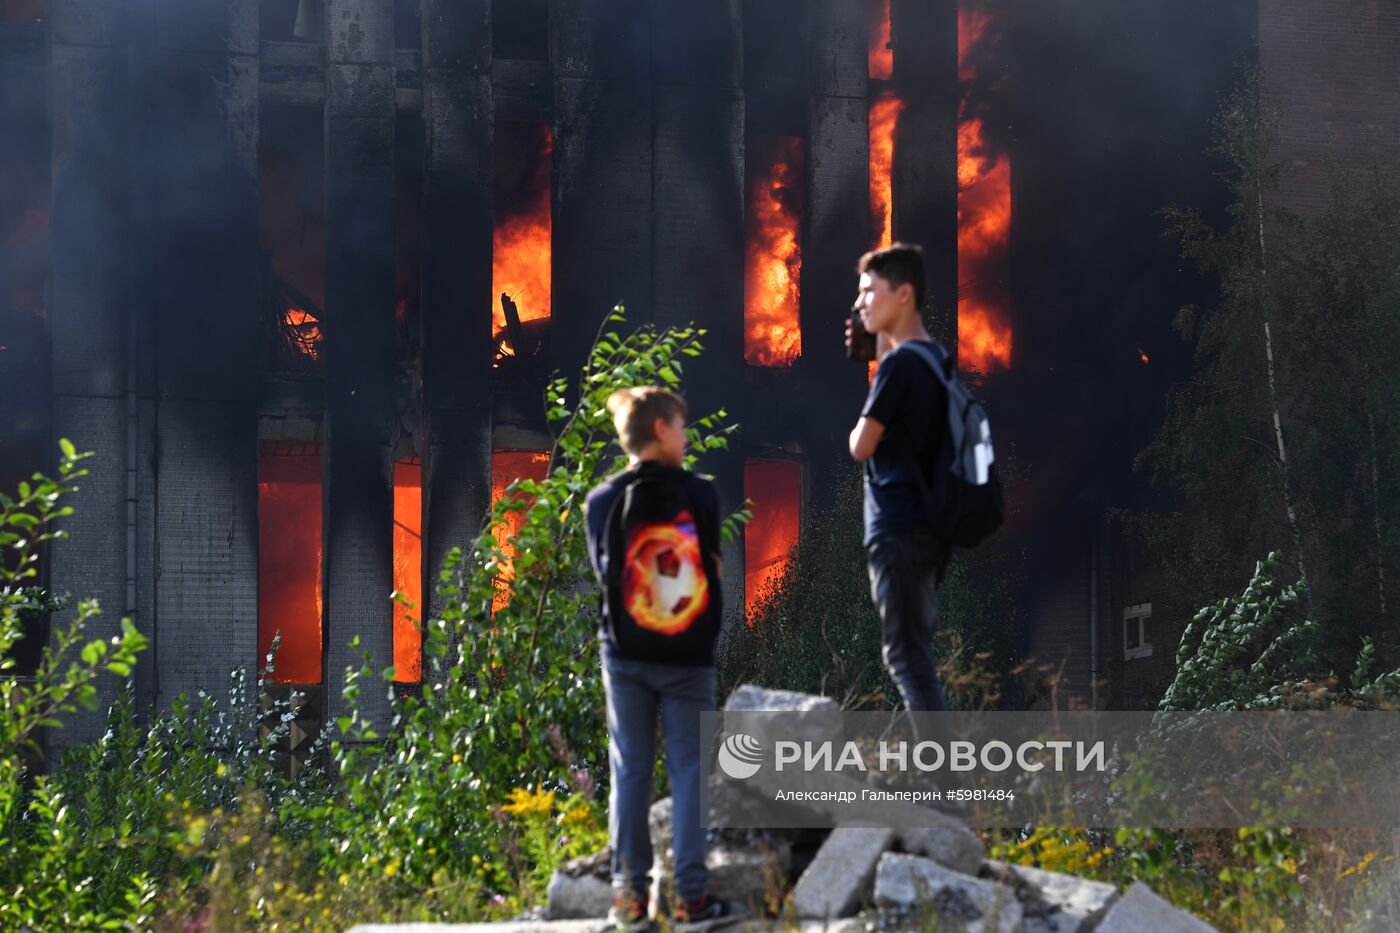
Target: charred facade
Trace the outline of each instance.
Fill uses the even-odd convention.
[[[540,397],[550,371],[576,372],[608,310],[624,303],[630,322],[705,326],[707,351],[684,387],[695,412],[724,407],[743,428],[732,446],[703,460],[730,507],[755,499],[758,544],[727,544],[726,604],[738,615],[781,560],[808,510],[825,508],[851,466],[845,443],[868,381],[840,344],[856,256],[890,238],[922,243],[929,261],[929,328],[982,374],[1003,450],[1030,476],[1005,546],[1027,551],[1028,651],[1055,662],[1062,647],[1078,691],[1105,675],[1109,627],[1127,605],[1167,604],[1133,588],[1101,516],[1131,483],[1122,474],[1176,362],[1156,351],[1181,286],[1158,299],[1102,264],[1139,260],[1169,278],[1151,226],[1102,251],[1060,235],[1066,224],[1108,238],[1116,217],[1087,207],[1103,137],[1083,128],[1097,107],[1114,121],[1141,108],[1111,85],[1145,38],[1098,62],[1101,86],[1059,87],[1107,3],[978,4],[945,0],[742,0],[681,6],[648,0],[54,0],[20,5],[0,29],[3,106],[3,154],[6,236],[32,245],[5,284],[0,458],[5,484],[47,463],[58,436],[95,451],[65,542],[47,557],[48,586],[101,600],[100,633],[130,614],[153,641],[134,679],[143,704],[222,687],[230,667],[259,665],[274,631],[300,646],[278,681],[311,685],[315,715],[336,716],[343,672],[364,650],[412,680],[414,639],[388,593],[417,590],[433,611],[432,575],[449,550],[476,535],[506,474],[524,475],[551,446]],[[1166,128],[1197,127],[1172,145],[1195,161],[1157,168],[1151,196],[1188,198],[1171,184],[1201,169],[1205,117],[1248,37],[1250,12],[1200,65],[1178,61],[1154,38],[1152,64],[1196,68],[1200,106]],[[1117,384],[1129,386],[1105,424],[1078,425],[1089,448],[1068,453],[1044,427]],[[1190,35],[1190,11],[1159,15],[1169,38]],[[101,734],[90,720],[54,735],[71,743]],[[387,717],[387,700],[369,693],[370,716]]]

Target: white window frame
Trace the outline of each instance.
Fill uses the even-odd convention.
[[[1123,656],[1125,660],[1130,660],[1150,657],[1153,652],[1153,644],[1143,638],[1146,632],[1143,622],[1152,618],[1152,605],[1151,601],[1125,607],[1123,611]],[[1136,627],[1138,644],[1135,648],[1128,647],[1128,634],[1131,626]]]

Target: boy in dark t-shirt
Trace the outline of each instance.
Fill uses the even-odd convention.
[[[727,925],[738,919],[736,906],[708,894],[706,831],[701,816],[700,712],[716,708],[716,683],[712,640],[688,641],[681,657],[673,652],[666,663],[649,658],[615,639],[616,620],[603,619],[599,631],[605,692],[611,781],[609,819],[615,904],[611,918],[621,932],[656,929],[649,915],[647,878],[653,858],[649,826],[657,720],[659,715],[665,740],[667,770],[672,792],[673,846],[676,887],[680,900],[670,930],[699,931]],[[700,558],[692,569],[703,576],[706,559],[719,571],[719,499],[713,483],[684,469],[686,405],[679,395],[658,386],[618,389],[607,402],[630,466],[593,489],[586,499],[587,550],[601,588],[608,590],[610,562],[630,560],[632,553],[609,555],[610,519],[621,522],[628,484],[657,481],[683,490],[691,522],[683,529],[694,544],[669,560],[679,563]],[[718,588],[704,584],[705,600],[719,600]],[[686,607],[689,598],[674,604]]]
[[[941,464],[947,458],[947,391],[917,352],[904,346],[915,341],[934,343],[920,319],[925,278],[922,254],[919,247],[897,243],[888,248],[865,254],[859,262],[860,283],[856,305],[866,329],[877,335],[878,367],[859,419],[849,438],[849,450],[863,469],[865,533],[871,592],[882,622],[883,659],[909,711],[943,711],[947,708],[936,677],[932,643],[937,621],[937,589],[949,557],[949,548],[934,535],[920,482],[921,474],[929,501],[937,502],[944,493]]]

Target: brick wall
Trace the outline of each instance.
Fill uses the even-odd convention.
[[[159,501],[154,532],[159,549],[156,616],[147,619],[144,629],[158,641],[153,650],[158,680],[157,704],[163,708],[181,691],[194,696],[200,688],[223,700],[229,671],[239,666],[254,670],[261,662],[257,655],[257,513],[256,458],[256,423],[243,403],[215,403],[168,399],[159,405]]]
[[[1292,162],[1293,168],[1283,182],[1280,198],[1287,207],[1306,212],[1320,207],[1327,191],[1327,160],[1334,156],[1361,164],[1372,151],[1391,163],[1400,155],[1400,5],[1383,0],[1260,0],[1258,38],[1260,68],[1266,88],[1282,111],[1277,155]]]

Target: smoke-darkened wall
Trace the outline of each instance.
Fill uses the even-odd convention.
[[[0,327],[0,473],[29,471],[61,435],[97,452],[66,542],[49,563],[52,586],[102,599],[109,629],[124,611],[156,637],[137,675],[142,699],[165,704],[178,690],[218,689],[231,665],[258,665],[260,450],[306,453],[320,471],[320,587],[311,639],[327,696],[362,649],[386,665],[392,655],[393,466],[420,459],[423,577],[478,532],[492,499],[491,452],[548,450],[540,393],[551,369],[575,373],[609,308],[626,303],[631,323],[701,324],[709,351],[685,372],[692,411],[725,408],[743,427],[730,449],[704,458],[730,509],[743,503],[746,466],[798,486],[783,509],[822,509],[851,465],[845,442],[868,385],[865,367],[847,362],[840,334],[855,290],[854,261],[884,234],[872,213],[872,104],[898,97],[900,115],[886,137],[890,236],[922,242],[930,256],[929,323],[951,345],[959,332],[959,125],[976,116],[985,157],[1006,159],[1011,177],[1009,238],[996,256],[1013,350],[983,381],[1018,510],[999,546],[1027,551],[1025,601],[1039,627],[1027,647],[1085,644],[1094,531],[1105,507],[1138,501],[1131,460],[1160,420],[1162,394],[1188,362],[1168,325],[1179,303],[1209,296],[1203,281],[1180,269],[1155,213],[1170,201],[1218,207],[1205,131],[1217,97],[1251,47],[1254,6],[1070,0],[1005,5],[892,0],[883,50],[868,0],[735,0],[693,8],[651,0],[422,0],[229,0],[191,5],[164,0],[50,0],[45,21],[0,29]],[[797,241],[782,261],[797,286],[798,349],[745,359],[750,185],[776,139],[792,151],[781,200],[793,211]],[[545,236],[548,296],[514,294],[526,338],[504,356],[493,257],[503,224],[527,216]],[[970,78],[960,72],[959,14],[995,12]],[[728,575],[726,605],[745,606],[744,573]],[[727,565],[745,567],[743,539],[727,546]],[[1080,681],[1096,667],[1077,647]]]

